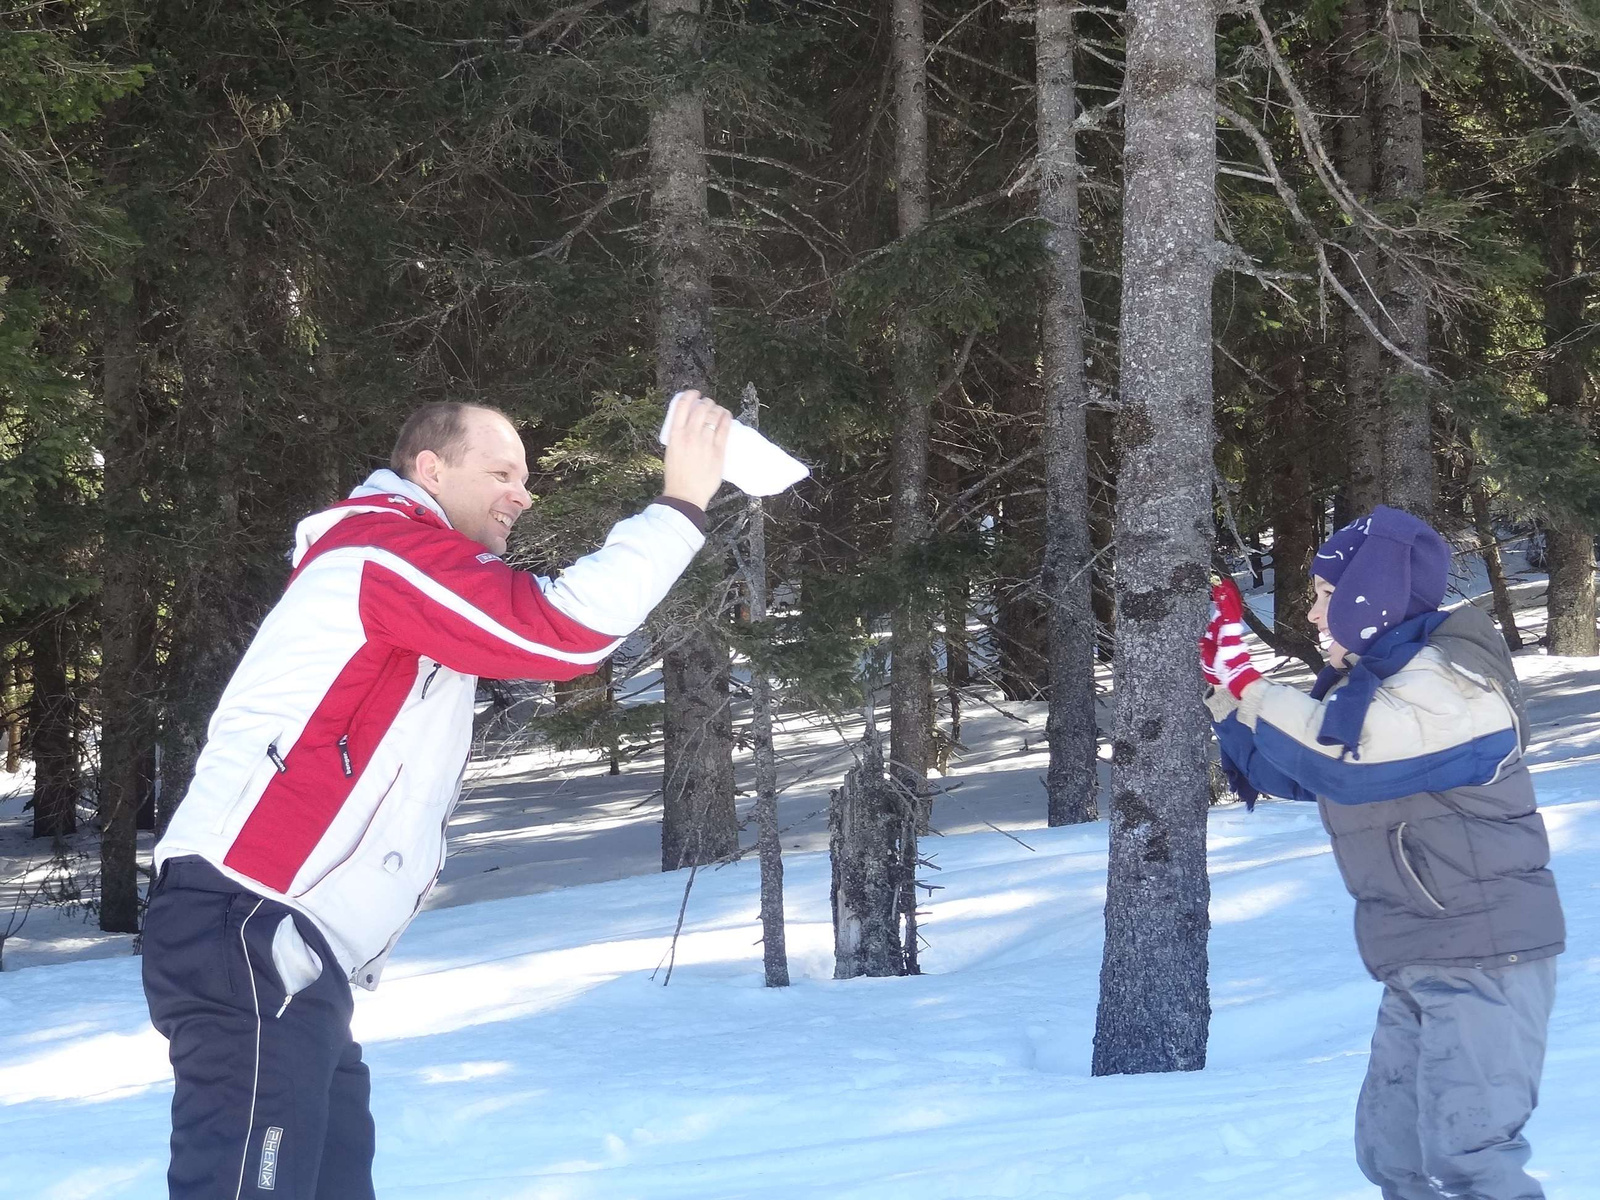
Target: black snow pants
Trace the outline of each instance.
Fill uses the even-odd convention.
[[[171,1200],[223,1200],[254,1197],[278,1200],[371,1200],[374,1141],[368,1070],[350,1033],[352,993],[329,948],[312,923],[286,907],[243,889],[197,857],[166,862],[151,895],[143,939],[143,980],[153,1025],[167,1039],[175,1078],[168,1185]]]

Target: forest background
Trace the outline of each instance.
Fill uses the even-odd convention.
[[[836,818],[835,894],[867,916],[844,975],[915,971],[918,834],[938,770],[961,751],[961,710],[984,693],[1050,701],[1050,770],[1039,804],[1054,825],[1097,818],[1100,748],[1112,759],[1110,872],[1097,1072],[1203,1066],[1207,1017],[1205,815],[1214,794],[1194,654],[1212,569],[1270,553],[1275,615],[1256,631],[1282,655],[1315,661],[1308,625],[1310,552],[1333,526],[1381,501],[1412,509],[1487,562],[1507,639],[1518,638],[1496,556],[1502,538],[1532,534],[1549,575],[1549,651],[1595,656],[1600,464],[1595,435],[1595,280],[1586,253],[1600,220],[1600,5],[1591,0],[1401,0],[862,3],[696,0],[39,3],[0,10],[0,668],[7,771],[33,762],[32,832],[107,931],[136,932],[142,905],[136,829],[161,827],[186,788],[221,686],[286,579],[289,529],[381,466],[403,417],[425,400],[478,400],[510,412],[528,443],[536,502],[512,544],[516,564],[551,573],[653,494],[663,402],[680,387],[705,387],[813,465],[813,479],[761,509],[725,493],[697,571],[598,680],[563,689],[529,735],[605,750],[619,769],[643,744],[663,744],[663,868],[713,863],[740,851],[732,766],[737,745],[770,746],[770,705],[826,714],[888,699],[887,769],[866,753],[859,797]],[[660,666],[664,704],[619,704],[629,676]],[[63,849],[81,825],[96,832],[99,863],[80,880]],[[1096,662],[1112,664],[1111,721],[1096,729]],[[767,924],[768,981],[781,982],[782,938]]]

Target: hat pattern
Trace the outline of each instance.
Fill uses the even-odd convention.
[[[1328,632],[1341,646],[1359,655],[1380,635],[1407,619],[1438,608],[1447,588],[1451,552],[1447,543],[1429,524],[1402,510],[1382,506],[1335,532],[1317,551],[1312,572],[1336,587],[1328,607]]]

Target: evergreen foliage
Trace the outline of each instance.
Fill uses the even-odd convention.
[[[291,526],[383,464],[399,422],[420,401],[471,398],[505,408],[526,435],[536,498],[511,548],[515,563],[548,575],[587,549],[658,487],[648,138],[652,105],[684,85],[704,92],[716,391],[727,401],[754,382],[768,433],[814,466],[813,481],[767,505],[771,616],[743,619],[732,554],[707,557],[619,663],[614,691],[654,664],[674,623],[701,616],[794,708],[846,713],[862,703],[862,662],[882,647],[892,611],[912,597],[945,665],[934,689],[944,752],[958,754],[963,689],[996,686],[1012,699],[1045,695],[1042,317],[1048,252],[1036,208],[1033,12],[1016,2],[926,4],[929,220],[899,235],[888,4],[704,0],[698,37],[674,49],[648,35],[643,8],[610,0],[379,0],[359,5],[271,0],[208,6],[102,0],[17,6],[0,20],[0,665],[15,669],[7,714],[48,757],[67,743],[90,770],[83,727],[144,705],[162,754],[165,804],[180,798],[220,688],[285,579]],[[1386,291],[1351,264],[1378,265],[1427,293],[1429,377],[1395,376],[1386,397],[1430,410],[1441,526],[1464,530],[1480,486],[1499,519],[1600,523],[1593,242],[1600,227],[1599,8],[1588,0],[1466,0],[1422,13],[1423,37],[1403,65],[1423,93],[1424,188],[1402,200],[1344,185],[1345,78],[1375,78],[1391,49],[1377,33],[1347,34],[1356,0],[1232,5],[1217,23],[1217,273],[1213,321],[1219,550],[1237,552],[1224,509],[1246,543],[1275,534],[1282,590],[1276,639],[1285,653],[1307,653],[1290,567],[1357,495],[1350,436],[1360,400],[1350,376],[1346,289],[1371,317]],[[1106,534],[1119,458],[1105,433],[1119,404],[1124,6],[1113,2],[1075,14],[1086,373],[1091,400],[1098,596],[1108,596],[1117,555]],[[930,533],[896,554],[890,478],[897,340],[910,321],[929,336]],[[151,652],[122,695],[99,694],[105,571],[138,563]],[[537,723],[542,738],[619,753],[652,742],[659,709],[590,692]],[[110,321],[131,320],[138,368],[135,455],[116,450],[104,378]],[[736,544],[743,512],[727,497],[711,511],[723,546]],[[103,503],[120,469],[127,500]],[[1106,647],[1111,607],[1097,604]]]

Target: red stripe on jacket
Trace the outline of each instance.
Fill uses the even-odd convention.
[[[283,760],[284,769],[272,778],[224,858],[225,865],[279,892],[288,892],[295,878],[331,826],[402,707],[417,676],[420,655],[467,675],[564,680],[594,670],[600,660],[576,663],[514,645],[428,594],[405,576],[373,559],[360,564],[359,612],[367,639],[322,697],[299,739]],[[291,589],[311,564],[334,549],[372,547],[387,551],[520,638],[564,654],[596,656],[618,639],[586,627],[549,604],[532,575],[517,571],[443,523],[431,510],[408,501],[385,504],[392,512],[360,513],[343,519],[314,543],[290,579]],[[350,501],[339,507],[369,507],[385,498]]]
[[[282,893],[289,893],[293,880],[326,833],[359,780],[383,736],[399,712],[417,676],[418,656],[370,640],[350,659],[321,700],[295,745],[283,759],[283,770],[273,776],[226,855],[225,865]]]
[[[533,575],[512,568],[463,535],[444,526],[430,510],[418,509],[423,519],[400,519],[384,513],[362,514],[346,518],[316,542],[295,573],[297,578],[315,559],[335,549],[370,546],[388,552],[520,638],[568,655],[597,655],[618,640],[617,635],[595,631],[557,609],[544,595]],[[425,655],[463,673],[494,678],[566,679],[594,670],[600,660],[579,664],[533,652],[505,641],[426,594],[405,577],[373,561],[365,565],[361,590],[361,614],[368,636]]]

